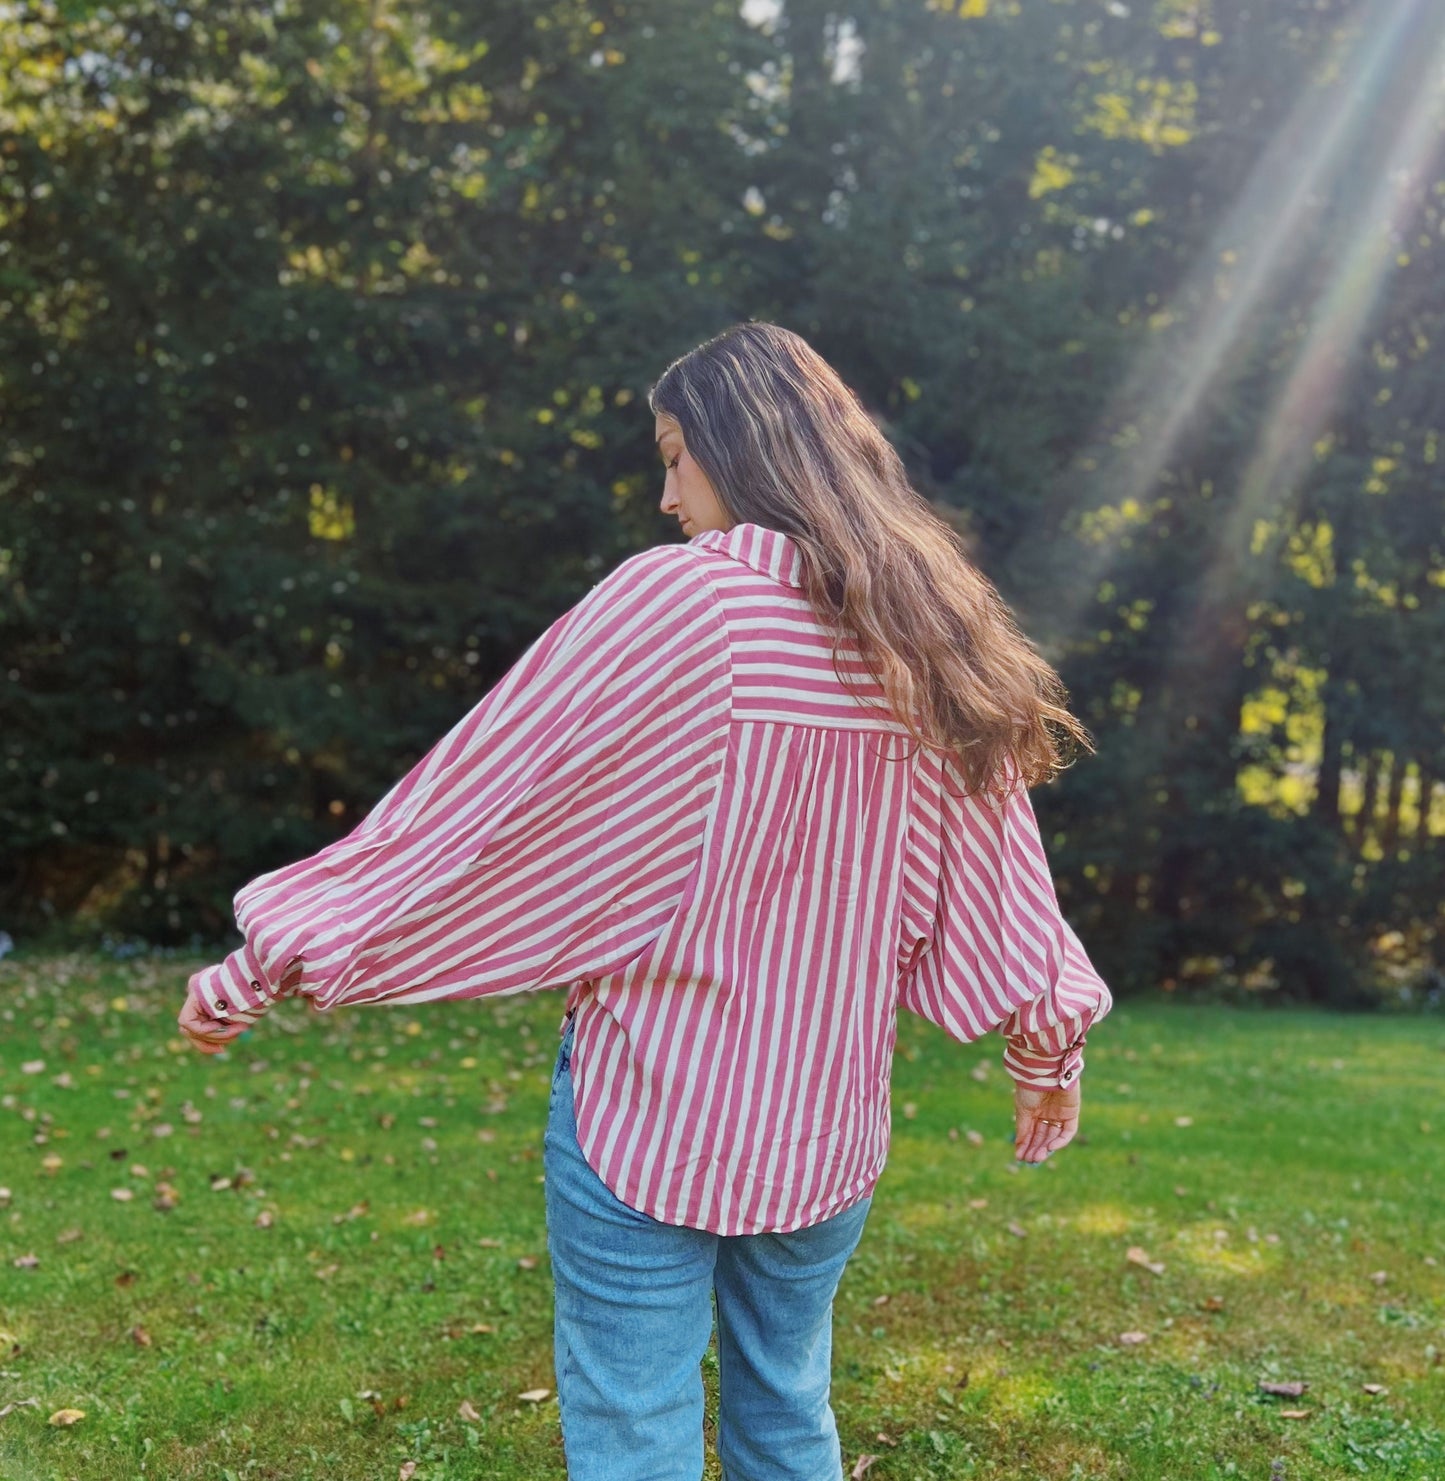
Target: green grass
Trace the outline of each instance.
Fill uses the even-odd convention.
[[[0,961],[0,1185],[0,1406],[37,1398],[0,1419],[0,1481],[60,1478],[394,1478],[413,1459],[416,1479],[564,1477],[555,1399],[524,1403],[521,1392],[554,1386],[540,1150],[561,997],[314,1016],[288,1003],[220,1058],[184,1046],[174,1025],[191,962],[54,957]],[[869,1454],[868,1481],[938,1478],[1256,1478],[1267,1481],[1355,1477],[1445,1480],[1445,1025],[1435,1018],[1358,1018],[1166,1005],[1120,1006],[1091,1040],[1080,1141],[1040,1169],[1019,1169],[1011,1158],[1011,1101],[995,1041],[964,1047],[904,1014],[894,1077],[894,1150],[835,1306],[834,1389],[847,1473]],[[1265,1396],[1259,1382],[1307,1381],[1301,1400]],[[1126,1256],[1134,1245],[1165,1269],[1159,1275]],[[154,1207],[160,1182],[176,1190],[173,1209]],[[69,1428],[47,1423],[67,1407],[85,1415]]]

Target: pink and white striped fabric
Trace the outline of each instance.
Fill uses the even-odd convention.
[[[579,1142],[589,1163],[622,1201],[660,1220],[728,1234],[791,1230],[830,1217],[873,1190],[887,1157],[891,1065],[900,1003],[964,1042],[1001,1029],[1006,1070],[1021,1084],[1068,1086],[1081,1074],[1086,1030],[1110,1009],[1112,997],[1061,913],[1027,790],[1000,806],[965,797],[954,761],[911,741],[848,638],[839,657],[868,697],[861,705],[834,673],[829,638],[801,590],[801,551],[785,534],[744,522],[631,556],[555,622],[475,708],[394,786],[352,833],[309,858],[256,878],[234,900],[245,945],[195,980],[195,992],[215,1017],[256,1019],[280,996],[309,995],[318,1009],[496,996],[565,985],[575,1017],[573,1073]]]

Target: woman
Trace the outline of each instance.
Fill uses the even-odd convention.
[[[891,1060],[900,1003],[964,1042],[999,1028],[1015,1090],[1017,1156],[1037,1164],[1076,1133],[1084,1036],[1112,1000],[1059,909],[1027,791],[1063,765],[1060,742],[1088,743],[1053,672],[906,477],[897,455],[835,372],[799,336],[771,324],[741,322],[669,365],[649,397],[665,479],[661,506],[691,538],[633,555],[549,628],[475,708],[342,841],[250,883],[235,899],[245,946],[193,979],[180,1026],[212,1053],[283,996],[302,995],[315,1007],[468,998],[570,984],[554,1073],[544,1158],[558,1394],[569,1476],[587,1481],[701,1476],[703,1393],[699,1367],[716,1314],[720,1395],[718,1449],[727,1480],[839,1477],[840,1448],[829,1396],[832,1300],[887,1156]]]

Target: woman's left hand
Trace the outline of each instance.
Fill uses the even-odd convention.
[[[1016,1158],[1027,1163],[1041,1163],[1072,1140],[1077,1130],[1081,1100],[1079,1080],[1065,1088],[1038,1090],[1015,1084]]]

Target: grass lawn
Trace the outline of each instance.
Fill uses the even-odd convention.
[[[288,1003],[221,1056],[205,1058],[183,1044],[174,1024],[194,962],[11,957],[0,963],[0,1246],[0,1412],[0,1481],[131,1478],[395,1479],[414,1461],[413,1480],[564,1478],[554,1385],[540,1153],[562,996],[316,1015]],[[1011,1161],[1011,1098],[996,1039],[963,1047],[905,1013],[894,1075],[894,1150],[835,1307],[834,1390],[847,1474],[883,1481],[923,1478],[1199,1478],[1445,1478],[1445,1021],[1123,1004],[1092,1036],[1079,1141],[1041,1169]],[[1307,1384],[1299,1398],[1267,1394],[1261,1382]]]

